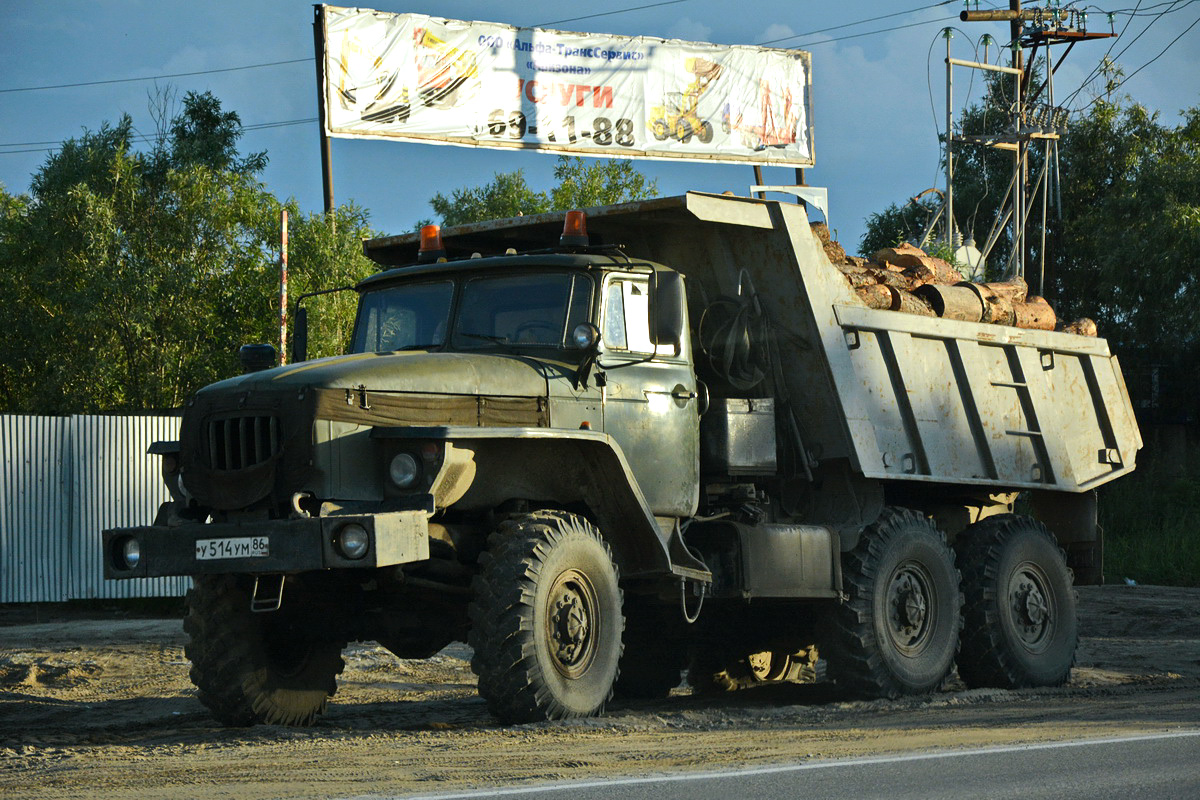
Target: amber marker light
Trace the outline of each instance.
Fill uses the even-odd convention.
[[[435,224],[430,224],[422,227],[420,233],[420,246],[418,257],[418,262],[427,262],[434,261],[445,256],[445,251],[441,237],[440,226]]]
[[[586,214],[580,210],[573,210],[567,212],[559,245],[566,247],[575,246],[587,246],[589,242],[586,227]]]

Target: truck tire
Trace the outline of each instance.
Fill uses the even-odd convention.
[[[659,602],[647,601],[634,602],[626,599],[623,654],[614,693],[617,697],[643,699],[661,699],[667,697],[672,689],[680,685],[687,658],[687,647],[679,632],[681,612],[677,607]]]
[[[964,623],[958,660],[959,675],[968,687],[1017,688],[1060,685],[1068,681],[1078,640],[1075,597],[1070,569],[1051,532],[1041,523],[1029,517],[1006,514],[987,518],[964,531],[956,541],[957,561],[963,576]]]
[[[478,677],[478,690],[497,719],[509,724],[601,714],[613,691],[622,651],[622,594],[610,550],[595,527],[583,517],[563,512],[546,511],[513,518],[503,523],[480,558],[481,570],[473,582],[474,598],[469,609],[471,628],[468,639],[475,652],[470,666]]]
[[[250,610],[251,591],[234,576],[195,576],[193,588],[187,594],[184,628],[189,637],[184,653],[191,661],[190,679],[196,687],[198,699],[225,725],[242,727],[260,723],[309,726],[325,709],[329,698],[336,692],[336,676],[343,671],[342,643],[305,638],[301,620],[285,611],[256,614]]]
[[[959,575],[943,536],[929,520],[914,511],[891,508],[863,532],[855,549],[843,554],[843,586],[849,598],[834,610],[826,636],[830,675],[852,695],[873,698],[928,693],[942,685],[953,666],[962,622]]]

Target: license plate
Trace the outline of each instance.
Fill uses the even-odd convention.
[[[269,557],[269,538],[265,536],[225,538],[198,540],[195,545],[195,556],[197,560],[206,560],[240,558]]]

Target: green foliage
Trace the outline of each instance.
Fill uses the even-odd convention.
[[[496,173],[491,182],[477,187],[466,187],[453,190],[448,198],[439,192],[428,202],[446,226],[470,222],[540,213],[549,210],[549,200],[545,194],[531,189],[526,180],[522,169],[507,173]]]
[[[34,175],[29,198],[4,195],[0,208],[0,288],[7,301],[0,306],[0,324],[8,334],[0,340],[0,410],[47,414],[177,408],[191,391],[237,372],[236,349],[246,341],[278,342],[278,248],[281,205],[253,175],[266,162],[263,154],[240,158],[234,145],[241,131],[235,115],[223,113],[214,97],[189,95],[166,137],[147,154],[131,151],[129,116],[66,143]],[[371,271],[359,251],[359,236],[367,231],[365,215],[354,207],[339,208],[336,237],[323,216],[294,215],[292,226],[291,293],[355,280]],[[333,323],[314,332],[313,351],[329,352],[346,334]]]
[[[248,175],[260,173],[267,164],[266,152],[253,153],[243,158],[238,157],[237,142],[242,133],[240,118],[236,111],[222,112],[219,100],[208,91],[200,95],[190,91],[183,99],[184,110],[171,122],[169,137],[169,165],[177,169],[195,165],[204,165],[216,171],[228,171]]]
[[[634,168],[630,160],[606,160],[587,162],[581,157],[560,157],[554,169],[554,177],[558,184],[551,190],[550,205],[551,210],[567,210],[601,206],[636,200],[651,198],[657,195],[657,180],[648,181],[645,175]]]
[[[1143,468],[1131,476],[1107,485],[1100,490],[1099,505],[1100,521],[1105,537],[1105,577],[1107,583],[1120,583],[1127,577],[1143,584],[1200,586],[1200,538],[1195,533],[1200,520],[1200,481],[1187,477],[1165,479],[1153,469]]]
[[[893,203],[881,212],[871,213],[867,219],[866,231],[860,240],[859,251],[863,256],[869,257],[878,250],[896,245],[909,240],[919,241],[923,236],[931,218],[936,211],[936,203],[928,198],[914,202],[910,201],[902,207]]]
[[[628,160],[601,160],[588,163],[584,159],[561,156],[554,169],[554,176],[558,183],[549,194],[533,190],[529,185],[522,170],[506,173],[496,173],[490,182],[481,186],[456,189],[447,197],[439,192],[428,202],[446,226],[541,213],[548,211],[599,206],[654,197],[657,193],[657,183],[636,170]]]
[[[379,268],[362,254],[362,239],[377,235],[369,226],[367,212],[353,204],[338,206],[333,213],[336,233],[331,233],[329,219],[322,213],[300,215],[293,204],[289,202],[289,294],[294,309],[296,299],[307,292],[353,285]],[[346,352],[355,316],[357,297],[356,292],[342,292],[309,298],[303,304],[309,310],[308,358],[337,355]],[[262,341],[275,341],[277,334],[264,336]]]

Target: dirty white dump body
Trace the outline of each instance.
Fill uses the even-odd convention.
[[[794,204],[691,192],[684,195],[587,210],[591,243],[621,245],[629,255],[666,264],[687,276],[690,314],[694,325],[712,299],[752,290],[758,294],[774,329],[788,393],[802,428],[805,447],[815,461],[847,457],[856,471],[869,478],[1077,492],[1087,491],[1132,470],[1142,443],[1118,363],[1103,339],[867,309],[828,258],[811,230],[804,208]],[[485,255],[554,245],[563,226],[561,212],[445,228],[444,241],[452,257],[479,251]],[[414,262],[417,237],[410,235],[366,241],[365,254],[382,265]]]

